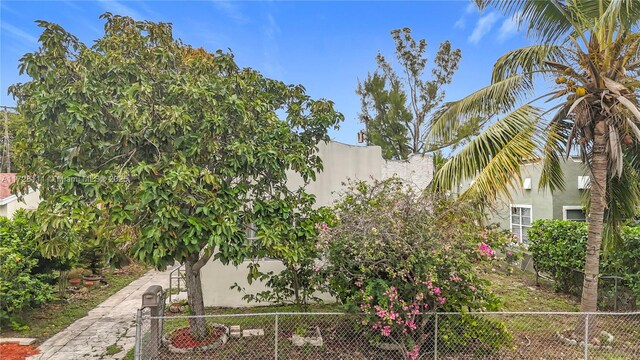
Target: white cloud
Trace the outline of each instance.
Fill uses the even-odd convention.
[[[2,11],[10,13],[19,16],[24,15],[20,13],[20,12],[9,7],[6,1],[0,1],[0,7],[2,10]]]
[[[274,38],[276,34],[280,32],[280,29],[275,19],[272,15],[273,14],[267,14],[267,20],[268,20],[264,29],[266,34],[269,39],[273,39]]]
[[[15,38],[23,41],[29,43],[37,43],[37,37],[30,34],[21,29],[18,28],[10,24],[5,21],[3,21],[0,26],[2,30],[6,31],[10,34]]]
[[[72,8],[76,11],[84,12],[84,11],[83,7],[80,6],[74,2],[65,0],[60,2],[64,4],[67,6]]]
[[[213,0],[212,2],[215,7],[222,12],[228,17],[239,23],[243,24],[248,22],[249,20],[240,10],[237,5],[230,1],[220,0]]]
[[[266,15],[266,20],[263,27],[263,32],[266,40],[263,43],[263,55],[265,59],[264,67],[265,71],[265,74],[274,78],[283,78],[285,71],[279,60],[279,56],[280,58],[278,43],[276,39],[277,34],[281,32],[281,30],[275,18],[272,14],[268,13]]]
[[[464,29],[466,26],[466,18],[470,15],[474,14],[478,12],[478,9],[475,4],[471,1],[470,1],[466,7],[463,14],[454,24],[454,28],[460,29]]]
[[[130,7],[125,5],[118,1],[98,0],[100,4],[105,10],[114,14],[115,15],[128,16],[134,19],[139,21],[141,20],[145,20],[145,16]]]
[[[479,18],[471,35],[469,36],[468,41],[472,43],[476,44],[490,31],[493,26],[498,20],[498,15],[494,12],[492,12]]]
[[[473,1],[470,1],[467,6],[465,10],[465,11],[466,14],[470,14],[474,13],[479,10]]]
[[[504,20],[498,32],[497,40],[501,43],[505,41],[515,35],[518,31],[518,21],[515,17],[511,17]]]

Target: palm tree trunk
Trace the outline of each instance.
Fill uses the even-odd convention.
[[[199,259],[199,254],[194,254],[185,261],[185,271],[187,286],[188,303],[191,311],[191,315],[204,315],[204,305],[201,280],[200,275],[200,266],[195,266]],[[190,318],[190,331],[191,337],[197,340],[203,340],[208,334],[208,329],[205,317]]]
[[[606,150],[605,125],[604,120],[600,119],[595,127],[593,154],[591,168],[592,176],[590,198],[587,248],[585,262],[584,279],[580,310],[583,312],[597,312],[599,266],[600,262],[600,254],[604,224],[604,213],[606,206],[606,198],[608,171],[608,156]],[[596,334],[595,320],[592,316],[589,320],[589,333],[595,336]],[[582,326],[578,325],[577,333],[584,334],[584,322],[582,322]]]

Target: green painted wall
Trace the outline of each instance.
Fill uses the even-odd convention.
[[[584,190],[578,190],[578,177],[587,174],[588,172],[580,161],[572,159],[568,159],[562,164],[565,180],[565,191],[556,191],[552,195],[548,189],[540,189],[538,185],[540,180],[541,166],[539,162],[526,164],[522,166],[523,179],[529,178],[531,182],[531,189],[526,190],[521,187],[512,191],[512,200],[504,199],[492,209],[490,211],[489,222],[498,223],[501,228],[506,230],[510,230],[510,225],[511,205],[529,205],[532,209],[531,214],[532,222],[539,219],[563,219],[563,206],[581,206],[583,202],[582,200]],[[467,181],[460,190],[468,188],[469,184]]]
[[[512,191],[512,200],[504,199],[494,211],[491,217],[492,221],[499,223],[500,227],[504,229],[510,229],[510,209],[511,205],[529,205],[532,209],[531,214],[532,222],[538,219],[548,219],[553,217],[553,198],[548,190],[539,190],[538,185],[540,179],[541,167],[540,163],[530,163],[522,166],[522,175],[523,179],[531,178],[531,189],[526,190],[521,187]]]
[[[584,190],[578,190],[578,176],[585,176],[589,171],[584,166],[582,162],[570,159],[565,162],[563,167],[565,179],[565,191],[560,192],[556,191],[553,195],[553,219],[563,219],[563,206],[579,206],[583,205],[584,195]]]

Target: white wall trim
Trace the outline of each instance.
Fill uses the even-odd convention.
[[[18,199],[16,195],[10,195],[10,196],[0,199],[0,206],[3,206],[8,204]],[[26,196],[34,192],[35,190],[31,188],[29,188],[27,193],[22,195]]]
[[[1,199],[0,200],[0,206],[6,205],[18,199],[16,195],[11,195],[5,198]]]
[[[513,219],[512,208],[516,207],[519,208],[528,208],[530,211],[530,223],[534,222],[533,221],[533,214],[532,205],[528,204],[510,204],[509,209],[509,225],[510,223],[509,230],[510,232],[513,231]],[[518,240],[522,243],[522,238],[521,233]],[[522,230],[522,224],[516,224],[520,226]],[[529,227],[531,226],[530,224]]]

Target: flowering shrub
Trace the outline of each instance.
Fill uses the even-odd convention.
[[[469,203],[453,202],[441,195],[429,194],[419,195],[408,189],[397,179],[370,184],[359,182],[351,185],[336,209],[338,221],[334,228],[321,230],[320,243],[326,252],[327,262],[325,271],[334,295],[354,310],[359,310],[365,314],[363,325],[373,328],[378,341],[394,343],[402,349],[403,356],[408,359],[415,359],[433,348],[434,311],[467,311],[497,310],[498,300],[484,288],[487,282],[477,275],[477,266],[495,258],[493,247],[503,245],[507,238],[497,231],[480,226],[479,212]],[[449,328],[456,331],[473,333],[478,336],[460,336],[467,341],[480,341],[495,349],[510,340],[503,326],[480,319],[468,321],[469,315],[456,321],[466,326],[450,324]],[[492,328],[491,332],[476,332],[482,328]],[[447,341],[438,343],[447,347]]]

